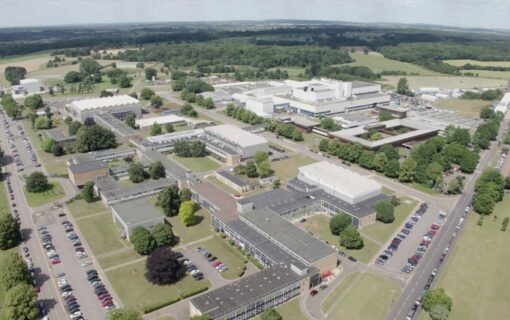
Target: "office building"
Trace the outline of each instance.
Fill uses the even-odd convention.
[[[99,98],[93,98],[77,100],[70,102],[65,108],[66,112],[74,119],[83,122],[88,118],[93,118],[93,114],[105,113],[109,113],[122,120],[126,115],[131,113],[137,116],[141,115],[142,106],[139,100],[127,95],[119,95],[117,96]]]

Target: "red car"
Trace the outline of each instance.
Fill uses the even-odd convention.
[[[310,293],[310,294],[312,297],[318,294],[318,291],[316,290],[312,290]]]
[[[53,265],[59,264],[62,262],[58,259],[52,259],[51,262]]]
[[[101,307],[105,308],[106,307],[113,304],[113,301],[111,300],[108,300],[104,301],[101,305]]]
[[[212,267],[216,267],[221,264],[223,264],[219,261],[213,261],[215,262],[211,263]]]
[[[436,230],[437,230],[441,227],[439,225],[434,223],[434,224],[431,225],[431,229]]]

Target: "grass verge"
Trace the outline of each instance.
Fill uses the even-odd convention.
[[[108,210],[110,210],[105,206],[104,206],[103,202],[99,200],[89,203],[84,200],[76,200],[69,204],[67,204],[70,213],[75,219],[84,217]]]
[[[337,286],[326,298],[323,302],[321,306],[322,311],[325,313],[329,310],[340,297],[345,290],[355,281],[360,274],[358,273],[352,273],[348,275],[337,285]]]
[[[173,161],[174,160],[186,168],[194,172],[205,172],[215,170],[220,168],[222,166],[218,162],[208,157],[184,158],[176,156],[172,156]]]
[[[125,247],[119,236],[119,233],[112,219],[112,213],[106,212],[103,214],[97,215],[76,221],[84,237],[94,254],[98,255]]]
[[[205,209],[201,209],[195,213],[197,223],[195,225],[186,227],[179,219],[178,216],[170,217],[166,217],[166,220],[171,224],[174,235],[178,237],[178,243],[182,245],[202,239],[212,234],[211,227],[211,220],[210,215]]]
[[[60,199],[64,197],[65,193],[60,183],[56,182],[49,182],[49,186],[47,190],[42,192],[32,193],[34,192],[29,192],[24,188],[25,195],[29,206],[32,207],[38,207],[43,205]]]
[[[283,181],[287,181],[297,176],[298,170],[299,167],[316,162],[315,160],[308,157],[297,154],[291,154],[289,159],[283,160],[281,161],[271,162],[271,166],[277,176]]]

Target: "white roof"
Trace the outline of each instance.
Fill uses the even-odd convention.
[[[322,161],[303,166],[298,168],[299,173],[318,184],[353,198],[362,195],[377,191],[381,191],[382,187],[379,183],[371,179],[349,170],[326,161]]]
[[[39,80],[35,79],[23,79],[19,81],[20,85],[28,84],[33,83],[39,83]]]
[[[139,103],[139,100],[127,95],[120,95],[116,96],[99,98],[95,98],[78,100],[71,102],[71,105],[80,110],[86,110],[102,108],[118,106],[133,104]]]
[[[145,118],[136,119],[136,124],[141,128],[152,126],[155,123],[159,124],[176,123],[182,122],[186,121],[186,119],[182,117],[175,115],[170,115],[161,116],[157,117]]]
[[[503,97],[496,107],[495,110],[497,112],[501,112],[504,114],[507,112],[508,108],[510,105],[510,92],[507,92]]]
[[[222,137],[228,140],[238,143],[240,147],[247,147],[267,143],[269,142],[264,138],[229,124],[224,124],[222,125],[214,126],[205,128],[206,131]]]

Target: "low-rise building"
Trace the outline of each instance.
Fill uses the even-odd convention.
[[[72,145],[74,145],[76,141],[76,136],[74,135],[68,135],[63,131],[65,130],[49,130],[43,132],[43,135],[45,139],[50,139],[54,140],[56,144],[60,145],[62,147],[66,147]]]
[[[93,98],[77,100],[73,101],[65,106],[66,113],[74,119],[83,122],[88,118],[93,118],[94,114],[105,113],[109,113],[122,120],[127,114],[133,114],[140,117],[142,110],[142,105],[139,100],[127,95],[117,95],[119,96],[114,96],[99,98]]]
[[[187,119],[173,114],[169,114],[171,115],[165,115],[156,117],[144,118],[138,118],[135,122],[138,127],[142,129],[150,127],[154,124],[165,125],[163,124],[182,125],[187,123]]]
[[[236,191],[242,193],[248,192],[257,189],[258,185],[249,182],[242,178],[232,174],[224,170],[220,170],[215,173],[216,178],[220,181]]]
[[[77,162],[75,158],[71,158],[68,162],[68,172],[69,178],[75,186],[79,187],[84,185],[87,181],[92,181],[98,177],[104,177],[109,175],[109,169],[103,161],[95,160],[86,161],[82,162]]]
[[[131,138],[137,135],[136,131],[130,127],[123,121],[109,113],[99,113],[93,115],[93,118],[98,125],[113,132],[115,135],[118,141],[126,141]]]
[[[134,200],[117,203],[111,206],[113,221],[119,229],[121,233],[121,236],[125,236],[129,240],[133,230],[137,227],[143,227],[149,230],[153,229],[158,224],[165,223],[164,215],[147,200],[149,199],[136,199]]]
[[[369,124],[371,124],[377,122],[375,118],[356,113],[344,113],[346,114],[341,114],[334,117],[333,118],[334,121],[338,124],[344,129],[345,129],[362,126]]]
[[[24,79],[20,80],[19,85],[16,85],[12,86],[12,93],[14,98],[24,96],[36,94],[42,94],[46,92],[46,88],[42,85],[40,81],[36,79]]]

